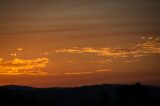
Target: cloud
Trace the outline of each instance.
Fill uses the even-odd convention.
[[[68,73],[62,73],[65,75],[81,75],[88,74],[92,74],[94,72],[70,72]]]
[[[24,49],[22,48],[17,48],[17,51],[22,51]]]
[[[6,61],[2,59],[0,59],[0,75],[47,75],[48,73],[44,71],[39,70],[42,68],[45,68],[48,63],[49,63],[49,59],[47,58],[41,58],[26,60],[28,59],[21,59],[15,58],[15,59],[8,61]]]
[[[43,54],[47,56],[47,55],[50,53],[46,52]]]
[[[105,48],[98,48],[98,49],[91,47],[86,47],[84,48],[80,48],[74,49],[76,48],[66,49],[62,49],[55,51],[58,53],[76,53],[77,54],[90,53],[94,54],[98,56],[102,56],[115,57],[125,57],[130,53],[131,53],[132,50],[130,49],[119,49]]]
[[[18,56],[17,55],[17,53],[11,53],[10,55],[14,57]]]
[[[110,69],[98,69],[100,70],[96,70],[96,72],[107,72],[112,70]]]
[[[134,46],[136,47],[133,47],[138,50],[136,51],[138,51],[142,54],[150,54],[151,55],[156,54],[160,54],[160,39],[158,38],[153,39],[152,37],[147,38],[149,39],[149,40],[143,43],[140,43]]]
[[[90,72],[92,71],[80,72],[71,72],[63,73],[63,75],[82,75],[93,74],[101,72],[107,72],[112,70],[110,69],[101,69],[94,71]]]
[[[103,59],[99,59],[101,60],[96,59],[96,60],[90,62],[93,63],[103,64],[107,64],[111,62],[113,61],[110,59],[105,59],[107,60]]]
[[[159,38],[148,37],[147,40],[146,37],[144,37],[140,38],[146,40],[145,42],[140,43],[130,46],[132,47],[125,48],[121,47],[123,48],[108,48],[110,47],[102,48],[98,48],[88,47],[80,48],[76,47],[67,49],[61,49],[55,51],[58,53],[62,53],[79,54],[93,54],[97,56],[101,56],[117,58],[130,57],[139,57],[151,55],[158,54],[160,54],[160,42]]]
[[[133,63],[139,61],[138,59],[136,60],[126,60],[123,62],[128,63]]]

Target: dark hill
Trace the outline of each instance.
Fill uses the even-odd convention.
[[[1,86],[0,89],[0,106],[12,106],[10,105],[19,106],[34,106],[32,105],[39,106],[153,106],[159,106],[160,91],[160,87],[146,86],[142,85],[138,83],[137,84],[129,85],[107,85],[109,84],[101,85],[87,86],[71,88],[35,88],[23,86],[10,85],[6,86]]]

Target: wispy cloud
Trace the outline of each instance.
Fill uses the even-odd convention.
[[[98,48],[98,49],[91,47],[86,47],[84,48],[78,48],[74,49],[76,48],[66,49],[62,49],[55,51],[58,53],[75,53],[80,54],[87,53],[91,53],[95,54],[99,56],[103,56],[114,57],[125,57],[130,53],[132,52],[132,49],[120,49],[106,48]]]
[[[10,55],[16,57],[17,55],[17,53],[13,52],[15,53],[11,53]]]
[[[63,73],[63,75],[82,75],[93,74],[101,72],[107,72],[112,70],[110,69],[100,69],[95,71],[91,71],[79,72],[73,72]]]
[[[100,70],[96,70],[96,72],[107,72],[112,70],[110,69],[98,69]]]
[[[0,75],[47,75],[47,72],[39,70],[42,68],[45,68],[48,63],[49,63],[49,59],[47,58],[41,58],[26,60],[28,59],[21,59],[15,58],[15,59],[8,61],[6,61],[2,59],[0,59]]]
[[[156,38],[157,39],[154,39],[151,37],[148,38],[149,40],[143,43],[141,43],[137,44],[134,48],[138,50],[136,51],[139,51],[143,54],[160,54],[160,39]]]
[[[92,56],[92,59],[88,60],[82,60],[88,63],[87,64],[93,63],[94,64],[102,65],[101,67],[98,67],[98,69],[94,71],[83,72],[72,72],[58,73],[54,73],[42,70],[40,69],[45,68],[47,68],[46,64],[47,65],[50,61],[50,59],[48,58],[25,59],[19,58],[17,54],[22,51],[23,54],[23,48],[17,48],[16,51],[10,54],[10,55],[15,57],[14,58],[13,60],[7,60],[7,61],[0,58],[0,75],[62,75],[83,75],[96,73],[103,72],[111,71],[112,70],[112,66],[110,69],[106,69],[105,65],[104,67],[103,65],[110,64],[111,64],[116,60],[114,59],[121,58],[117,61],[122,60],[123,62],[130,63],[136,62],[141,59],[139,57],[151,56],[156,54],[160,54],[160,38],[148,37],[141,37],[141,41],[140,39],[139,43],[133,44],[127,47],[128,46],[122,47],[117,47],[113,48],[109,47],[100,48],[88,47],[82,47],[84,48],[77,47],[60,49],[56,50],[57,55],[58,54],[60,53],[67,54],[77,54],[85,56]],[[68,60],[67,62],[71,64],[74,63],[74,60],[68,58]],[[47,52],[45,52],[44,51],[43,56],[47,56],[50,54]],[[124,58],[123,60],[121,59]]]
[[[17,48],[17,51],[22,51],[24,49],[22,48]]]
[[[55,51],[58,53],[69,53],[74,54],[72,53],[77,54],[94,54],[98,56],[115,57],[113,58],[124,57],[138,57],[152,55],[156,54],[160,54],[160,40],[157,38],[150,37],[144,42],[132,45],[131,47],[125,48],[121,47],[123,48],[108,48],[110,47],[102,48],[96,48],[90,47],[80,48],[76,47],[67,49],[61,49]],[[145,37],[142,37],[142,39],[145,39]]]
[[[91,74],[95,72],[91,72],[87,71],[89,72],[75,72],[63,73],[65,75],[78,75]]]

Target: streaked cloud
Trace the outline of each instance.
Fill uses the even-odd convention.
[[[106,64],[112,62],[112,60],[110,59],[105,59],[107,60],[103,59],[99,59],[101,60],[95,60],[90,62],[93,63]]]
[[[160,54],[160,40],[158,38],[148,37],[146,41],[146,37],[142,37],[141,39],[145,39],[145,41],[137,44],[133,44],[131,47],[123,48],[125,47],[119,48],[108,48],[110,47],[102,48],[98,48],[90,47],[80,48],[76,47],[67,49],[61,49],[55,51],[58,53],[62,53],[79,54],[94,54],[98,56],[103,56],[116,58],[125,57],[125,58],[128,57],[139,57],[151,55],[158,54]]]
[[[16,57],[17,55],[17,53],[13,52],[15,53],[11,53],[10,55]]]
[[[90,71],[86,72],[75,72],[63,73],[65,75],[81,75],[88,74],[92,74],[94,72],[88,72]]]
[[[126,60],[123,62],[128,63],[133,63],[141,60],[135,59],[133,60]]]
[[[114,63],[116,59],[120,61],[128,63],[131,63],[139,61],[140,58],[139,57],[151,56],[156,54],[160,54],[160,40],[159,38],[151,37],[145,37],[145,36],[140,38],[142,39],[138,41],[140,43],[137,43],[123,47],[113,47],[115,48],[109,47],[98,48],[94,47],[77,47],[60,49],[56,50],[57,56],[61,53],[65,54],[75,54],[86,56],[91,56],[93,57],[89,59],[85,58],[81,60],[79,60],[86,64],[94,64],[101,65],[101,67],[97,67],[95,70],[83,72],[74,72],[54,73],[46,71],[45,72],[43,68],[47,68],[47,65],[50,61],[50,59],[48,58],[25,59],[19,58],[18,51],[23,51],[23,48],[16,48],[16,51],[13,51],[13,53],[9,54],[15,58],[12,60],[3,60],[3,58],[0,58],[0,75],[82,75],[91,74],[95,73],[112,71],[113,66],[108,69],[106,67],[107,64],[109,68],[109,65]],[[81,64],[80,62],[78,63],[78,60],[74,60],[74,58],[70,57],[72,58],[67,58],[67,63],[73,64],[76,62],[79,64]],[[50,54],[47,52],[42,52],[43,56],[47,56]],[[22,57],[24,52],[22,52]],[[121,58],[119,59],[116,58]]]
[[[22,51],[24,49],[22,48],[17,48],[17,51]]]
[[[46,52],[43,54],[47,56],[47,55],[50,53]]]
[[[112,70],[110,69],[98,69],[100,70],[96,70],[96,72],[107,72]]]
[[[141,37],[142,41],[143,40],[147,38],[144,36]]]
[[[47,75],[48,73],[44,71],[42,71],[39,69],[44,68],[45,68],[48,63],[49,63],[49,59],[48,58],[44,58],[30,59],[23,59],[15,58],[15,59],[8,61],[6,61],[2,59],[0,59],[0,75]]]
[[[153,39],[153,37],[149,37],[147,41],[143,43],[140,43],[136,45],[135,46],[134,48],[142,54],[150,54],[151,55],[156,54],[160,54],[160,39],[157,38]]]
[[[78,53],[76,54],[90,53],[95,54],[99,56],[103,56],[114,57],[126,57],[128,53],[132,51],[132,49],[120,49],[106,48],[98,48],[98,49],[91,47],[87,47],[83,48],[79,48],[75,49],[76,48],[66,49],[62,49],[55,51],[58,53]]]
[[[82,75],[93,74],[101,72],[107,72],[112,70],[110,69],[100,69],[95,71],[91,71],[79,72],[73,72],[63,73],[63,75]]]

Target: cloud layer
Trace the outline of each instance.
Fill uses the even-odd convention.
[[[151,55],[158,54],[160,54],[160,40],[159,38],[155,38],[149,37],[149,38],[141,43],[135,44],[130,47],[126,48],[108,48],[110,47],[105,48],[101,48],[85,47],[83,48],[75,47],[67,49],[60,49],[55,52],[59,53],[69,53],[74,54],[72,53],[77,54],[94,54],[98,56],[103,56],[116,58],[123,57],[139,57]]]
[[[42,68],[45,68],[48,63],[49,63],[49,59],[47,58],[41,58],[26,60],[28,59],[21,59],[15,58],[15,59],[8,61],[6,61],[2,59],[0,59],[0,75],[47,75],[47,72],[39,70]]]

